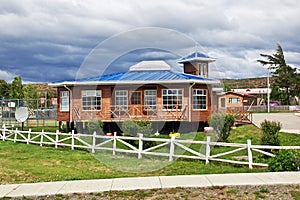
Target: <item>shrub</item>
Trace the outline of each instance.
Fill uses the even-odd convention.
[[[139,121],[127,120],[128,121],[124,121],[122,125],[122,131],[126,134],[133,136],[137,136],[138,133],[142,133],[145,136],[149,136],[151,134],[152,130],[152,123],[150,121],[144,120]]]
[[[278,134],[281,128],[281,126],[280,122],[278,122],[265,120],[259,125],[261,125],[261,129],[263,133],[262,132],[261,143],[263,145],[268,145],[279,146],[280,144],[279,136]]]
[[[287,171],[299,171],[300,164],[299,166],[300,153],[294,150],[281,150],[277,152],[275,157],[269,159],[268,165],[268,170],[272,172]]]
[[[230,135],[231,127],[233,126],[235,118],[230,114],[222,113],[215,113],[214,115],[213,113],[209,119],[209,124],[214,130],[217,133],[218,137],[218,141],[227,141],[227,140]]]
[[[97,132],[95,133],[102,134],[103,132],[104,123],[100,120],[92,120],[94,121],[90,121],[88,124],[88,129],[89,133],[93,133],[95,131]]]

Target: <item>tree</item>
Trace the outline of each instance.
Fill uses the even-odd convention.
[[[265,54],[260,54],[260,57],[261,56],[267,59],[268,60],[256,60],[263,65],[269,65],[268,70],[274,70],[270,73],[275,77],[275,82],[274,87],[278,86],[279,88],[283,89],[281,92],[284,97],[283,102],[285,104],[289,104],[290,96],[294,94],[294,90],[298,87],[296,69],[286,64],[282,47],[278,44],[277,43],[277,48],[276,53],[275,53],[271,55]]]
[[[15,77],[10,86],[9,93],[9,98],[11,98],[22,99],[24,96],[22,82],[22,80],[20,76],[16,76],[18,77]]]
[[[9,94],[9,84],[4,80],[0,80],[0,97],[3,98],[8,98]]]
[[[38,86],[35,84],[27,84],[23,86],[24,95],[24,99],[36,99],[40,98],[40,95],[38,90]]]

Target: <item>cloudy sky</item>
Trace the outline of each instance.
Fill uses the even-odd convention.
[[[154,59],[163,59],[176,67],[176,60],[195,49],[195,42],[199,44],[197,48],[218,60],[212,65],[213,76],[223,78],[238,78],[266,76],[267,70],[256,62],[260,53],[271,54],[275,52],[277,43],[280,43],[283,48],[287,63],[294,67],[300,68],[300,23],[299,19],[300,1],[296,0],[254,0],[250,1],[242,0],[238,1],[230,0],[207,1],[201,0],[154,0],[150,1],[142,0],[120,0],[116,1],[106,0],[0,0],[0,78],[10,82],[16,75],[20,75],[25,82],[49,82],[72,79],[97,73],[121,71],[127,70],[129,66],[141,60]]]

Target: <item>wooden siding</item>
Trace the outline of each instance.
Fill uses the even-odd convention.
[[[116,121],[130,119],[147,119],[157,121],[189,121],[189,103],[193,101],[189,99],[189,92],[190,84],[167,84],[165,85],[144,85],[139,87],[125,86],[79,86],[72,88],[72,103],[71,109],[72,107],[72,121],[87,121],[100,119],[104,121]],[[182,109],[166,110],[162,108],[162,89],[183,89],[183,96]],[[97,111],[82,111],[82,90],[102,90],[101,105],[101,110]],[[207,110],[191,110],[191,122],[206,122],[211,113],[212,106],[211,93],[211,88],[204,85],[195,85],[192,89],[207,89]],[[115,103],[115,90],[128,90],[128,110],[124,111],[116,110]],[[157,90],[157,97],[156,101],[157,109],[154,111],[147,111],[144,106],[144,90]],[[141,105],[131,105],[129,97],[130,91],[141,91]],[[57,119],[59,121],[70,121],[70,112],[60,112],[60,98],[58,98]],[[58,97],[60,97],[60,91],[68,91],[62,87],[58,89]],[[193,94],[191,91],[191,98]]]

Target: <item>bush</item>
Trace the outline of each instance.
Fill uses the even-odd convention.
[[[214,130],[217,134],[218,138],[218,141],[227,141],[227,140],[230,135],[231,128],[233,125],[235,120],[233,116],[231,114],[221,113],[215,113],[214,115],[213,113],[209,119],[209,124]]]
[[[149,136],[151,134],[152,130],[152,123],[150,121],[144,120],[139,121],[127,120],[128,121],[124,121],[122,125],[122,129],[123,133],[136,137],[138,133],[142,133],[145,136]]]
[[[299,163],[300,155],[299,150],[298,152],[294,150],[281,150],[277,152],[276,156],[270,159],[268,163],[269,164],[268,169],[268,170],[272,172],[287,171],[299,171],[299,167],[300,167]]]
[[[91,132],[91,134],[96,131],[97,134],[103,134],[103,130],[104,124],[101,120],[92,120],[94,121],[90,121],[88,124],[88,130],[90,134]]]
[[[263,133],[262,132],[261,143],[263,145],[268,145],[279,146],[280,144],[279,136],[278,134],[281,128],[281,126],[280,122],[278,122],[265,120],[259,125],[261,125],[261,129]]]

